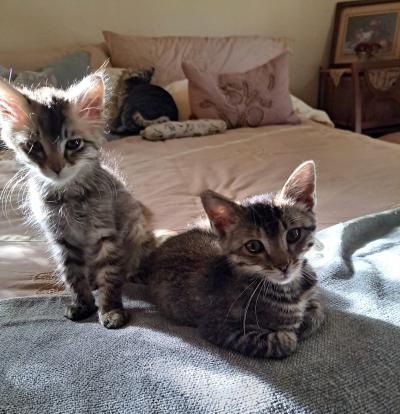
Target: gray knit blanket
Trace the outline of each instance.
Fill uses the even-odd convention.
[[[400,210],[368,216],[329,228],[319,233],[320,246],[309,257],[319,274],[327,309],[325,326],[317,335],[302,343],[295,354],[282,361],[251,359],[218,349],[199,338],[195,330],[177,326],[161,317],[147,302],[140,286],[130,286],[126,300],[132,314],[132,321],[125,329],[112,331],[101,327],[94,317],[81,323],[71,322],[63,317],[63,307],[67,296],[50,296],[4,300],[0,302],[0,413],[141,413],[230,413],[351,413],[400,414]]]

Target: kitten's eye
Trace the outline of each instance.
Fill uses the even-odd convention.
[[[81,148],[83,144],[83,143],[82,139],[74,139],[67,141],[65,148],[68,150],[73,151],[75,151]]]
[[[260,241],[256,240],[249,240],[245,245],[246,248],[250,253],[254,254],[258,254],[264,251],[264,246]]]
[[[294,228],[290,230],[287,233],[286,237],[287,243],[292,244],[296,242],[300,239],[301,235],[301,228]]]

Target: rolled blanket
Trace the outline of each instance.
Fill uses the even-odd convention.
[[[141,131],[141,136],[146,139],[153,141],[164,140],[173,138],[192,137],[216,134],[224,132],[227,128],[226,122],[219,120],[200,119],[198,120],[191,120],[180,122],[176,122],[170,121],[159,124],[150,125]]]

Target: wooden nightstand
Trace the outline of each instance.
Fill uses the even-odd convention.
[[[318,104],[319,108],[327,112],[337,127],[364,133],[375,136],[394,131],[400,131],[400,60],[391,60],[389,61],[375,61],[354,63],[350,68],[336,69],[320,69],[320,76],[319,95]]]

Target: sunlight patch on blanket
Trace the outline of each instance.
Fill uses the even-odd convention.
[[[49,263],[45,256],[43,257],[37,256],[37,252],[27,243],[15,243],[0,243],[0,263],[4,264],[12,262],[14,260],[20,260],[29,258],[30,261],[39,265],[45,266]]]

